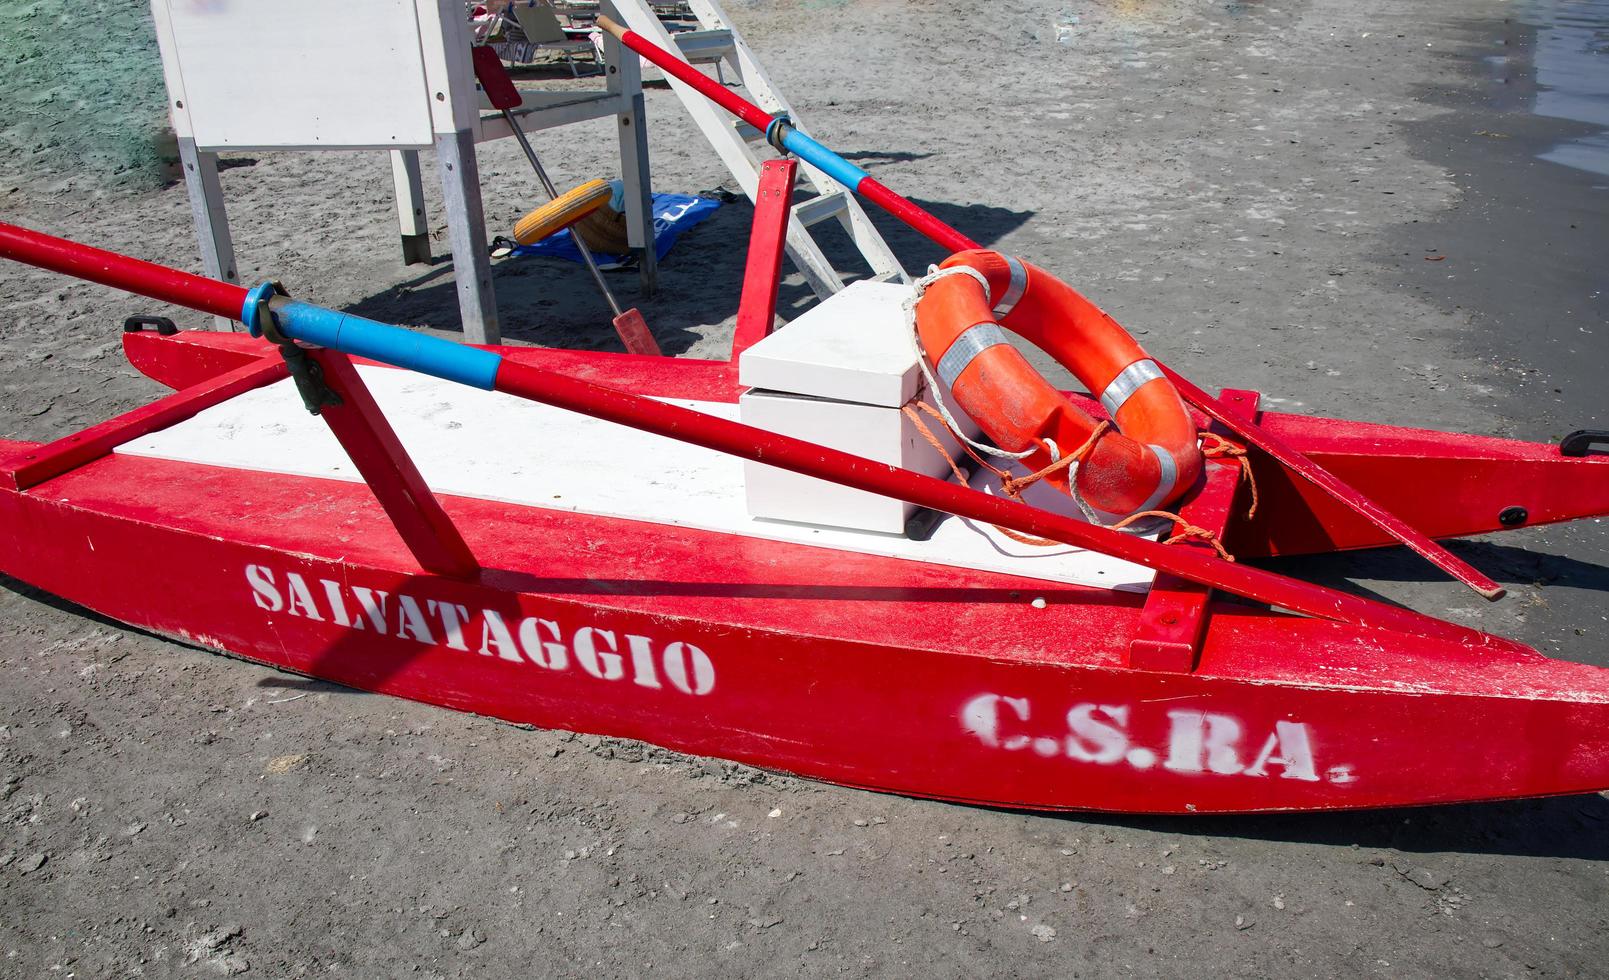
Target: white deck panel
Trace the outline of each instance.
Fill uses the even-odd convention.
[[[1021,575],[1057,582],[1140,591],[1149,587],[1153,572],[1138,565],[1069,547],[1036,548],[1013,542],[993,528],[947,516],[927,540],[760,520],[747,516],[741,459],[573,413],[400,370],[365,366],[358,369],[429,485],[438,493],[666,524],[902,559]],[[246,393],[174,426],[118,447],[118,453],[234,468],[362,482],[325,423],[305,410],[291,380]],[[1035,486],[1027,494],[1033,504],[1074,514],[1072,502],[1047,486]],[[672,403],[728,419],[737,419],[737,404],[666,399]]]

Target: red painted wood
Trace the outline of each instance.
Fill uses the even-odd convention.
[[[498,110],[510,110],[520,108],[523,100],[497,54],[491,47],[481,45],[472,47],[473,69],[477,80],[491,105]]]
[[[627,352],[634,355],[653,356],[662,356],[662,352],[639,310],[635,307],[627,309],[611,321]]]
[[[473,577],[480,568],[467,544],[419,472],[347,355],[329,349],[308,350],[308,355],[322,368],[324,381],[341,400],[340,404],[323,406],[320,414],[376,497],[420,567],[429,572],[458,577]]]
[[[0,256],[218,316],[239,319],[247,291],[238,286],[63,239],[0,221]]]
[[[1129,667],[1145,670],[1184,672],[1193,671],[1209,613],[1212,589],[1166,574],[1158,574],[1146,601],[1135,638],[1129,646]],[[1243,467],[1235,460],[1208,460],[1203,489],[1180,509],[1180,516],[1193,525],[1210,530],[1222,541],[1247,493],[1241,493]],[[1246,419],[1255,423],[1260,393],[1233,389],[1222,391],[1218,400]],[[1214,554],[1210,544],[1198,538],[1185,536],[1176,529],[1170,546],[1192,548]]]
[[[272,345],[243,333],[229,333],[197,329],[164,337],[150,332],[126,333],[122,335],[123,350],[131,365],[147,376],[171,388],[180,389],[199,383],[274,353]],[[208,337],[216,339],[198,343],[193,340]],[[159,339],[165,343],[153,343]]]
[[[952,253],[981,248],[982,245],[936,217],[910,200],[888,188],[874,178],[868,176],[861,181],[856,191],[867,200],[874,203],[912,228]]]
[[[737,361],[742,352],[769,334],[775,322],[777,295],[798,165],[795,159],[766,160],[762,165],[751,229],[742,293],[734,331],[731,360]]]
[[[1117,557],[1276,606],[1319,617],[1476,645],[1505,644],[1511,642],[1459,625],[1247,566],[1223,561],[1070,518],[794,438],[552,372],[504,361],[495,379],[496,390],[832,482]]]
[[[236,287],[0,222],[0,255],[218,315],[238,316],[245,292]],[[1260,427],[1240,420],[1195,385],[1161,362],[1157,364],[1187,401],[1321,490],[1491,601],[1503,596],[1505,589],[1400,518]],[[946,247],[972,241],[871,178],[860,181],[867,197]],[[705,93],[724,106],[726,97],[754,112],[765,114],[655,46],[625,30],[621,39],[634,38],[658,55],[647,55],[673,74],[684,71],[721,94]]]
[[[1164,373],[1186,400],[1246,441],[1267,453],[1283,466],[1428,560],[1434,565],[1489,600],[1501,598],[1507,591],[1492,579],[1458,558],[1432,539],[1269,432],[1236,416],[1186,379],[1158,361]]]
[[[1135,622],[1137,597],[686,529],[450,497],[442,503],[467,533],[488,570],[477,580],[421,575],[370,493],[361,485],[112,455],[63,475],[47,497],[0,491],[0,570],[131,625],[354,687],[539,726],[624,737],[856,786],[1002,806],[1191,813],[1369,807],[1600,790],[1609,783],[1609,672],[1508,649],[1487,650],[1230,606],[1212,616],[1196,674],[1134,672],[1123,666],[1123,641]],[[363,594],[386,612],[357,630]],[[672,680],[666,662],[680,668],[688,693]]]
[[[11,489],[26,490],[113,451],[117,446],[177,423],[243,392],[270,384],[287,376],[285,364],[257,360],[131,411],[40,447],[19,457],[11,467],[0,468],[0,484]]]
[[[1498,517],[1510,505],[1527,509],[1526,527],[1609,513],[1609,456],[1564,457],[1555,445],[1356,422],[1265,414],[1262,425],[1429,535],[1440,538],[1507,530]],[[1252,457],[1263,504],[1254,520],[1236,526],[1230,545],[1237,555],[1291,555],[1380,546],[1396,543],[1382,531],[1308,483],[1268,461]]]

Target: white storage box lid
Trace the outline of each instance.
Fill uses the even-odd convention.
[[[752,388],[894,408],[909,402],[921,386],[921,376],[902,303],[912,294],[910,285],[858,280],[744,351],[740,357],[740,383]]]

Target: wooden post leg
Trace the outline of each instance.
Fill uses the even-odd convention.
[[[216,154],[198,150],[193,139],[181,138],[178,142],[204,272],[208,276],[238,285],[236,264],[218,172]],[[213,329],[228,331],[235,330],[235,320],[214,316]]]
[[[641,292],[644,297],[652,297],[657,291],[657,257],[654,245],[651,178],[644,97],[642,93],[640,61],[637,55],[627,49],[613,36],[605,33],[603,37],[607,89],[621,97],[622,110],[617,115],[618,139],[625,196],[628,240],[638,258]],[[619,16],[613,4],[608,2],[606,12]]]
[[[322,369],[324,383],[341,399],[340,404],[323,406],[320,413],[391,520],[408,548],[425,571],[457,577],[473,577],[478,571],[478,563],[449,516],[428,487],[347,355],[333,349],[310,349],[305,352]]]
[[[390,155],[404,264],[430,264],[431,254],[418,150],[391,150]]]
[[[500,343],[500,328],[492,282],[473,133],[466,129],[451,133],[438,133],[435,138],[438,166],[442,182],[463,332],[469,342],[480,344]]]

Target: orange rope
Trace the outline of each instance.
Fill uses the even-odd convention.
[[[1151,517],[1166,519],[1174,523],[1176,533],[1164,543],[1171,544],[1178,544],[1190,538],[1197,538],[1211,545],[1224,561],[1234,562],[1235,558],[1226,549],[1213,531],[1190,523],[1179,515],[1168,511],[1160,510],[1147,510],[1130,515],[1110,526],[1114,529],[1121,529],[1142,518]]]
[[[1018,500],[1023,490],[1037,482],[1080,461],[1090,453],[1100,437],[1112,427],[1110,421],[1102,421],[1079,448],[1036,472],[1017,478],[989,463],[958,438],[959,443],[975,461],[1000,477],[1003,493]],[[1193,538],[1210,544],[1222,560],[1236,561],[1213,531],[1190,523],[1178,514],[1162,510],[1147,510],[1130,515],[1112,525],[1112,529],[1122,529],[1145,517],[1161,518],[1173,523],[1175,531],[1166,543],[1177,544]],[[922,418],[920,412],[937,420],[954,434],[945,420],[933,407],[915,398],[900,407],[927,442],[945,459],[957,481],[966,486],[967,478],[947,449]],[[1213,440],[1212,445],[1203,445],[1203,455],[1209,458],[1238,458],[1250,488],[1251,501],[1247,517],[1254,516],[1257,505],[1257,492],[1246,448],[1230,442],[1212,432],[1201,432],[1202,440]],[[1065,543],[1023,534],[997,525],[990,525],[1007,538],[1029,546],[1048,547],[1066,546]]]
[[[1259,498],[1252,468],[1246,447],[1230,442],[1215,433],[1204,431],[1200,433],[1202,440],[1214,440],[1212,445],[1203,445],[1203,455],[1208,458],[1231,458],[1238,459],[1249,488],[1250,501],[1246,516],[1249,520],[1255,516]]]
[[[1098,439],[1111,425],[1104,420],[1077,451],[1061,458],[1033,474],[1017,478],[984,460],[961,439],[956,439],[974,460],[1000,477],[1003,492],[1014,499],[1020,498],[1020,493],[1032,484],[1081,460],[1092,448]],[[922,436],[948,463],[955,477],[964,487],[968,480],[951,455],[917,412],[923,412],[938,420],[954,435],[948,424],[934,408],[919,400],[914,399],[901,407],[902,412],[909,418]],[[1009,539],[1026,545],[1040,547],[1066,547],[1066,543],[1023,534],[997,525],[990,525]]]
[[[1112,427],[1111,421],[1103,420],[1095,428],[1084,444],[1071,454],[1065,455],[1038,471],[1021,478],[1006,477],[1003,481],[1002,489],[1009,497],[1018,498],[1023,490],[1044,478],[1082,460],[1093,448],[1099,438]]]

